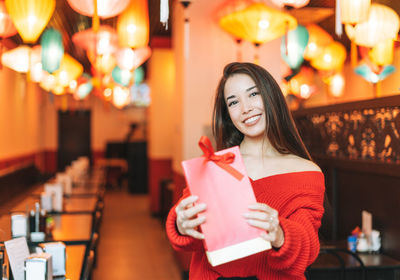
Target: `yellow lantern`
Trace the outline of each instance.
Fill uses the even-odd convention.
[[[340,0],[340,12],[341,22],[345,24],[355,24],[364,21],[368,18],[368,14],[371,3],[371,0]]]
[[[311,60],[313,59],[321,53],[323,49],[333,41],[333,39],[330,34],[316,24],[310,24],[306,26],[306,28],[309,33],[309,39],[304,54],[304,58],[307,60]]]
[[[345,81],[344,77],[342,73],[336,73],[330,78],[328,82],[329,88],[329,92],[335,97],[339,97],[343,95],[344,91]]]
[[[273,40],[285,34],[287,31],[295,29],[297,26],[297,22],[295,18],[288,14],[269,7],[262,3],[254,3],[243,10],[232,13],[225,16],[220,19],[219,23],[220,27],[236,37],[258,44]]]
[[[9,14],[12,19],[17,30],[20,35],[25,43],[34,43],[38,38],[49,21],[54,11],[56,3],[56,0],[5,0],[6,7]]]
[[[312,69],[307,67],[302,67],[299,73],[290,80],[289,83],[290,92],[294,95],[303,99],[307,99],[308,98],[316,91],[316,87],[313,83],[313,78],[314,74]]]
[[[149,24],[148,7],[147,0],[132,0],[127,8],[118,16],[117,25],[117,30],[119,41],[119,45],[122,47],[126,47],[135,48],[144,47],[148,44],[149,38]]]
[[[71,81],[76,79],[83,74],[83,66],[77,61],[73,58],[67,54],[64,54],[63,58],[61,62],[60,68],[54,72],[54,75],[57,81],[57,84],[63,87],[67,87]]]
[[[394,43],[393,39],[389,38],[379,43],[368,52],[369,59],[375,64],[379,66],[381,66],[390,65],[393,61],[394,47]]]
[[[347,35],[355,44],[368,47],[373,47],[380,42],[390,38],[394,40],[397,36],[400,26],[400,21],[399,17],[396,12],[392,9],[386,6],[379,4],[371,4],[369,11],[369,15],[367,20],[359,23],[354,26],[346,24],[345,29]]]
[[[341,69],[346,58],[346,50],[344,46],[338,42],[334,41],[330,45],[326,46],[320,54],[312,60],[311,61],[311,65],[315,68],[319,70],[328,70],[326,71]]]
[[[27,73],[29,71],[30,59],[31,48],[27,46],[20,46],[18,47],[13,49],[2,54],[2,64],[17,72],[23,73]]]
[[[101,55],[97,55],[97,58],[93,51],[88,50],[87,53],[88,58],[91,63],[92,63],[94,69],[95,68],[98,72],[105,73],[109,73],[113,70],[117,63],[116,59],[114,55],[110,53],[108,53]]]
[[[112,101],[113,105],[119,109],[121,109],[130,103],[130,93],[128,88],[117,85],[118,86],[115,86],[113,90],[113,94]]]

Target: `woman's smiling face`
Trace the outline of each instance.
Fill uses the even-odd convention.
[[[231,119],[236,128],[247,137],[259,137],[264,135],[266,128],[266,122],[264,106],[261,94],[255,84],[251,77],[245,74],[235,74],[228,78],[225,84],[224,91],[224,97],[228,110]]]

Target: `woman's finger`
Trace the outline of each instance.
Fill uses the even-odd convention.
[[[189,220],[188,220],[182,223],[182,227],[186,229],[193,229],[197,227],[203,223],[204,223],[206,219],[205,216],[202,216],[195,219]]]
[[[185,209],[191,204],[197,201],[198,200],[198,196],[189,196],[181,201],[176,208],[176,212],[181,211]]]
[[[204,239],[204,235],[201,233],[193,229],[189,229],[186,231],[186,235],[188,235],[194,238],[199,239]]]
[[[205,210],[206,208],[206,204],[202,203],[198,204],[197,204],[192,207],[187,209],[183,211],[184,215],[185,218],[188,219],[195,217],[197,214]]]
[[[248,223],[252,226],[259,228],[263,230],[271,232],[276,231],[277,227],[274,226],[268,222],[265,222],[257,220],[251,219],[247,219],[247,223]]]
[[[248,206],[248,208],[252,210],[256,210],[260,211],[265,212],[273,216],[278,217],[278,211],[277,211],[269,206],[263,203],[256,203]]]

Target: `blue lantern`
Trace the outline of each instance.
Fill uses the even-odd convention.
[[[297,28],[291,31],[286,35],[282,38],[281,45],[281,55],[284,60],[289,66],[292,69],[298,69],[302,63],[304,59],[303,55],[309,39],[309,34],[306,28],[302,25],[298,25]]]
[[[46,30],[43,34],[41,38],[41,45],[42,49],[41,54],[42,69],[50,73],[52,73],[59,68],[64,54],[64,50],[61,33],[57,29],[51,28]]]

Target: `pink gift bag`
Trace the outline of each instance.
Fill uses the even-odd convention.
[[[199,146],[203,150],[204,156],[184,161],[182,163],[187,184],[191,194],[199,197],[198,203],[205,203],[207,207],[206,211],[200,214],[206,216],[206,222],[200,226],[205,237],[204,244],[208,260],[212,266],[216,266],[225,263],[267,250],[271,248],[270,242],[265,240],[260,237],[262,230],[249,225],[242,214],[249,211],[248,205],[256,203],[256,199],[249,179],[244,166],[238,146],[227,149],[214,153],[210,140],[206,137],[202,136],[199,142]]]

